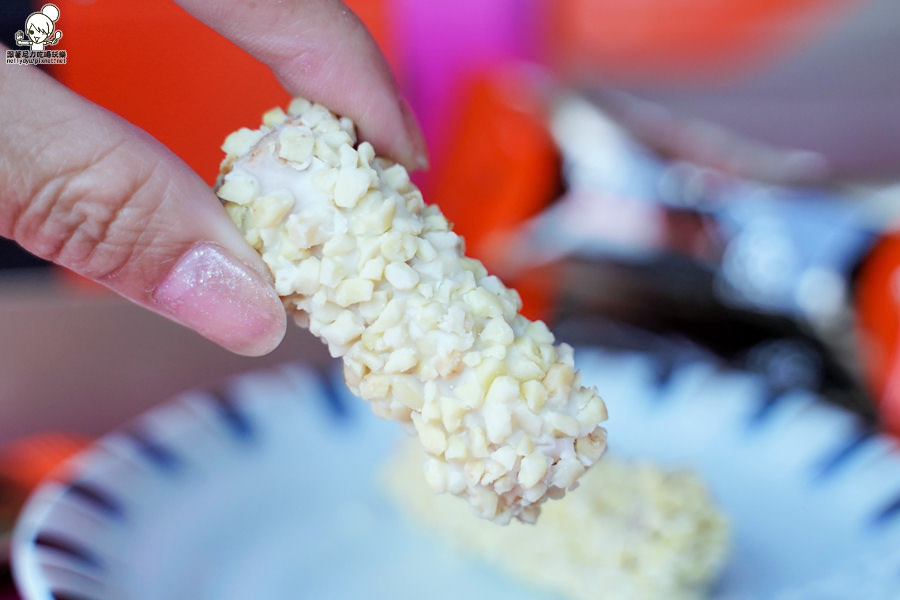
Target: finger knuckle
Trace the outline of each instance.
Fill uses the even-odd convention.
[[[158,165],[144,165],[137,169],[127,167],[114,149],[86,164],[48,174],[39,184],[26,207],[20,214],[14,227],[14,237],[28,241],[33,252],[56,263],[70,268],[92,279],[103,279],[119,271],[152,243],[152,215],[165,196],[165,181],[159,176]]]

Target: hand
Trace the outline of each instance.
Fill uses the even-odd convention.
[[[11,238],[28,250],[109,287],[137,303],[189,327],[240,354],[261,355],[276,347],[285,333],[285,312],[271,285],[271,276],[255,251],[245,243],[208,186],[172,153],[141,130],[68,90],[37,69],[25,66],[0,69],[0,235]],[[387,65],[364,26],[341,2],[330,0],[235,0],[219,2],[179,0],[183,8],[271,67],[288,92],[315,100],[357,121],[360,134],[382,152],[415,169],[424,165],[423,142],[416,123],[397,91]]]

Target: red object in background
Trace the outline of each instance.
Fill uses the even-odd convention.
[[[861,335],[859,346],[863,351],[865,374],[873,395],[879,403],[878,410],[885,428],[891,433],[900,436],[900,232],[895,232],[882,238],[870,252],[860,269],[855,288],[857,320]]]
[[[67,51],[67,63],[54,68],[51,74],[76,92],[122,116],[151,134],[181,157],[209,183],[214,181],[223,156],[220,147],[226,135],[237,128],[259,123],[262,113],[276,105],[285,105],[289,99],[268,68],[170,2],[139,0],[124,2],[113,0],[54,0],[61,12],[58,28],[65,33],[58,47]]]
[[[689,2],[674,2],[670,0],[645,0],[637,2],[624,2],[620,0],[568,0],[563,2],[548,1],[541,4],[546,13],[544,38],[550,58],[560,70],[576,76],[587,75],[593,80],[624,82],[644,81],[652,84],[744,74],[747,69],[798,45],[830,24],[851,3],[834,0],[695,0]]]
[[[58,47],[67,51],[67,63],[52,68],[53,75],[73,90],[116,113],[153,135],[186,162],[210,184],[214,183],[223,155],[220,147],[227,134],[241,127],[257,125],[265,111],[277,105],[286,106],[290,98],[267,67],[169,1],[137,0],[122,2],[115,0],[54,0],[61,12],[58,27],[65,34]],[[367,25],[385,50],[390,48],[384,0],[353,0],[348,3]]]
[[[89,443],[88,439],[76,436],[52,432],[47,432],[31,436],[11,442],[0,448],[0,479],[13,484],[25,491],[32,489],[62,462],[82,449]]]
[[[451,117],[453,135],[449,137],[447,147],[438,149],[441,160],[434,168],[426,196],[429,202],[438,204],[458,234],[465,238],[468,255],[483,260],[491,270],[492,259],[488,246],[491,237],[509,230],[540,211],[555,197],[559,183],[559,159],[555,144],[547,127],[546,107],[528,77],[516,70],[494,72],[473,78],[463,88],[455,115]],[[515,287],[522,297],[526,316],[533,318],[546,318],[550,290],[545,281],[522,280],[505,282]]]

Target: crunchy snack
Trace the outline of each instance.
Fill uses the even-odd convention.
[[[546,505],[536,525],[511,524],[503,529],[469,517],[459,504],[431,493],[418,476],[422,451],[406,443],[389,462],[385,474],[386,489],[404,513],[453,545],[496,566],[523,581],[573,600],[698,600],[708,597],[709,587],[721,571],[729,554],[730,532],[728,521],[716,508],[698,475],[688,471],[664,471],[647,463],[626,461],[608,456],[583,477],[577,493]]]
[[[521,298],[488,273],[480,262],[464,256],[464,245],[436,206],[427,206],[403,166],[376,156],[370,143],[357,144],[354,123],[304,99],[294,99],[287,113],[278,108],[267,113],[259,130],[242,129],[228,136],[217,193],[230,215],[273,272],[276,289],[296,321],[326,342],[332,355],[343,358],[345,379],[351,390],[369,402],[377,415],[413,425],[426,452],[424,474],[432,489],[466,498],[476,515],[505,524],[513,517],[534,522],[545,499],[562,497],[605,451],[605,405],[595,391],[581,386],[569,345],[554,346],[554,337],[542,322],[530,322],[519,314]]]

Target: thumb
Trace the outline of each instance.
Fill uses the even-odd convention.
[[[30,251],[101,283],[141,305],[189,327],[232,351],[248,355],[264,354],[277,346],[284,334],[286,319],[281,303],[271,284],[271,277],[258,255],[245,243],[210,189],[194,172],[157,141],[120,118],[84,100],[33,67],[0,69],[0,226],[0,235],[11,238]]]

